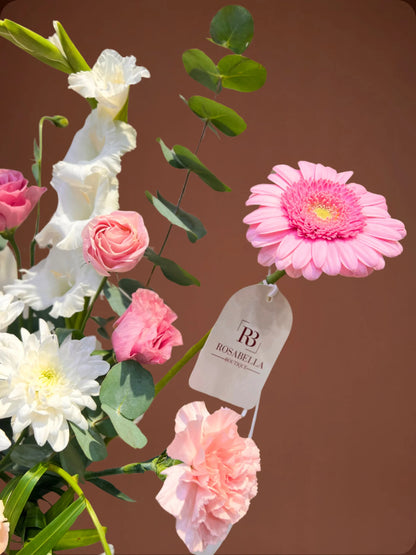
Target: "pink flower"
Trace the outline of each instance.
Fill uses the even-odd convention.
[[[4,553],[7,547],[9,539],[9,523],[4,516],[4,506],[3,501],[0,500],[0,553]]]
[[[175,425],[176,437],[167,449],[168,456],[184,462],[162,471],[167,477],[156,499],[165,510],[176,517],[176,531],[192,553],[203,551],[207,546],[221,542],[227,535],[229,527],[245,515],[249,507],[250,501],[257,493],[257,485],[256,472],[260,470],[260,459],[259,450],[252,439],[239,437],[236,424],[241,416],[229,408],[222,408],[210,414],[203,402],[195,402],[184,406],[177,413]]]
[[[30,212],[37,203],[42,195],[46,191],[46,187],[39,187],[35,186],[27,187],[28,182],[20,172],[14,170],[0,169],[0,232],[17,227],[24,221]]]
[[[86,225],[82,232],[84,259],[91,264],[100,275],[109,276],[109,272],[126,272],[134,268],[142,257],[149,243],[149,236],[142,217],[136,212],[130,211],[115,211],[109,214],[95,217]]]
[[[172,347],[183,343],[181,333],[171,323],[177,319],[177,315],[171,310],[155,292],[147,289],[138,289],[132,296],[132,303],[126,311],[114,324],[115,329],[112,335],[112,341],[116,357],[118,361],[133,359],[142,364],[160,364],[168,360],[171,356]]]
[[[338,173],[332,168],[317,164],[301,161],[298,170],[286,165],[276,165],[269,179],[274,183],[257,185],[251,189],[252,193],[246,204],[261,206],[242,220],[250,226],[246,236],[254,247],[260,247],[258,262],[265,267],[274,264],[278,270],[285,270],[290,277],[304,277],[310,280],[317,279],[321,274],[363,277],[369,275],[372,271],[384,268],[385,263],[383,256],[393,257],[399,255],[403,250],[398,241],[405,237],[406,231],[403,223],[389,215],[384,197],[367,191],[363,186],[355,183],[346,183],[353,173],[349,171]]]

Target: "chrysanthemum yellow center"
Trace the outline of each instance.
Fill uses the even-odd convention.
[[[42,370],[41,371],[39,375],[39,381],[46,385],[54,385],[58,383],[60,379],[60,376],[56,369],[48,367]]]
[[[316,205],[312,210],[317,217],[323,220],[332,219],[333,219],[335,215],[333,211],[329,208],[325,206],[321,205]]]

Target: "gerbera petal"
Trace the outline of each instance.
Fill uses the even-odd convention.
[[[318,239],[312,242],[312,256],[314,264],[318,268],[322,268],[327,256],[327,241],[323,239]]]
[[[243,222],[250,225],[251,224],[259,223],[263,221],[271,218],[282,217],[284,214],[280,208],[276,207],[261,207],[248,214],[243,220]]]
[[[270,266],[275,262],[277,246],[274,244],[262,248],[259,252],[258,257],[257,259],[259,264],[263,266]]]
[[[300,171],[293,168],[287,165],[281,164],[282,165],[277,165],[273,167],[273,171],[279,176],[285,180],[289,185],[296,182],[300,179],[301,175]]]
[[[353,240],[352,243],[353,248],[359,260],[369,267],[375,268],[381,265],[380,259],[383,257],[371,247],[361,241],[361,237],[359,236]]]
[[[384,218],[388,217],[388,213],[386,208],[380,205],[364,205],[366,206],[362,206],[362,212],[364,216],[378,218]]]
[[[328,241],[327,246],[327,256],[325,261],[322,266],[322,270],[329,275],[335,275],[339,274],[341,267],[341,263],[337,249],[336,245],[332,242]]]
[[[270,218],[264,220],[258,225],[257,229],[258,233],[263,234],[267,234],[287,230],[291,228],[291,226],[288,220],[285,216],[280,217]]]
[[[276,173],[272,173],[268,175],[268,179],[274,183],[282,191],[286,190],[288,188],[289,184],[288,182],[277,174]]]
[[[311,242],[307,240],[303,240],[295,249],[292,254],[292,265],[295,270],[300,270],[310,262],[312,257],[312,253]]]
[[[294,278],[298,278],[302,276],[302,271],[300,270],[295,270],[292,266],[288,266],[285,270],[288,276]]]
[[[305,161],[299,161],[298,164],[302,175],[305,180],[311,180],[315,178],[315,176],[316,164]]]
[[[333,243],[335,243],[339,256],[341,262],[343,266],[347,268],[350,272],[354,272],[356,270],[358,263],[358,259],[355,253],[353,248],[349,242],[345,240],[337,240]]]
[[[347,184],[345,183],[350,179],[353,174],[353,171],[347,171],[339,173],[338,172],[336,182],[343,184]]]
[[[393,227],[388,226],[381,223],[374,223],[374,219],[370,219],[363,231],[368,235],[382,239],[397,241],[403,238],[402,232],[397,229]]]
[[[403,252],[403,247],[399,242],[380,239],[366,234],[367,233],[361,233],[360,238],[361,242],[373,248],[385,256],[392,257],[397,256]]]
[[[274,195],[266,194],[252,194],[246,202],[246,206],[257,205],[275,207],[281,207],[281,202],[280,198],[278,194]]]
[[[296,247],[303,241],[295,232],[291,232],[286,235],[281,241],[280,245],[278,246],[276,254],[277,254],[277,258],[282,259],[292,252],[293,252]]]
[[[322,270],[317,268],[313,262],[314,261],[311,261],[303,268],[302,273],[305,278],[309,280],[315,280],[320,277],[321,273],[322,275]]]

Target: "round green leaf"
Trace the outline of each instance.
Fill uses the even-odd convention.
[[[147,442],[146,438],[137,426],[130,420],[126,418],[117,410],[115,410],[111,407],[103,403],[102,408],[110,418],[113,425],[121,439],[133,448],[141,448],[145,446]]]
[[[240,134],[245,130],[247,126],[244,120],[232,109],[222,104],[201,96],[191,96],[188,103],[192,111],[201,118],[210,122],[227,136],[235,136]]]
[[[210,27],[210,32],[213,42],[231,50],[236,54],[240,54],[245,51],[252,39],[254,32],[254,23],[250,12],[242,6],[231,5],[226,6],[219,10],[212,20]]]
[[[264,66],[246,57],[239,55],[228,55],[219,60],[218,67],[222,80],[222,87],[242,92],[251,92],[257,90],[263,86],[266,80],[267,72]]]
[[[183,53],[182,58],[185,69],[190,76],[192,78],[212,91],[217,93],[219,80],[219,73],[217,68],[213,61],[202,51],[198,49],[190,49]]]
[[[119,363],[112,367],[102,383],[100,393],[100,399],[102,403],[107,405],[120,413],[126,418],[130,420],[137,418],[145,412],[153,400],[154,394],[154,387],[152,375],[138,363],[132,360],[128,360]]]

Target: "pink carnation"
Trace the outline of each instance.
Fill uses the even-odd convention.
[[[156,499],[165,510],[176,517],[176,531],[192,553],[203,551],[209,545],[216,544],[224,540],[231,525],[238,521],[247,513],[251,499],[257,494],[257,485],[256,472],[260,470],[260,459],[259,450],[252,439],[239,437],[236,422],[242,417],[232,409],[222,408],[210,414],[203,402],[195,402],[184,406],[177,413],[175,425],[176,437],[167,449],[168,456],[184,462],[162,471],[167,477]]]
[[[4,516],[4,506],[3,501],[0,500],[0,553],[4,553],[7,547],[9,540],[9,523]]]
[[[361,277],[369,275],[372,271],[384,268],[385,262],[383,256],[393,257],[399,255],[403,250],[398,241],[405,237],[406,231],[403,223],[388,214],[385,197],[367,191],[362,185],[347,182],[353,171],[338,173],[332,168],[317,164],[301,161],[298,170],[286,165],[276,165],[269,178],[274,184],[263,184],[252,187],[252,193],[246,204],[261,206],[242,220],[249,226],[246,237],[254,247],[260,247],[258,262],[265,267],[274,264],[278,270],[285,270],[290,277],[304,277],[310,280],[316,279],[322,274]]]
[[[82,232],[84,259],[91,264],[100,275],[109,276],[109,272],[126,272],[134,268],[142,257],[149,243],[149,236],[141,215],[132,211],[115,211],[109,214],[97,216],[86,225]]]
[[[20,172],[14,170],[0,169],[0,232],[17,227],[25,220],[42,195],[46,191],[46,187],[27,186],[28,182]]]
[[[118,361],[133,359],[142,364],[160,364],[168,360],[171,356],[172,347],[183,344],[181,333],[171,323],[177,319],[177,315],[170,309],[156,293],[148,289],[138,289],[132,296],[132,304],[114,324],[115,329],[112,335],[112,341],[116,357]]]

